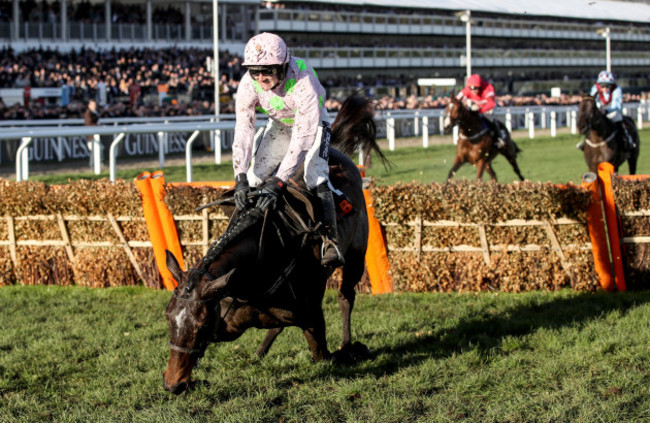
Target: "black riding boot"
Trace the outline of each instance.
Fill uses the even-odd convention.
[[[621,121],[620,123],[619,121],[620,129],[622,129],[624,141],[623,140],[624,150],[628,151],[632,151],[635,147],[635,143],[625,124]]]
[[[317,196],[321,203],[322,217],[322,222],[325,232],[325,238],[322,248],[321,264],[325,266],[336,267],[342,266],[345,262],[340,250],[338,243],[338,239],[337,224],[335,206],[332,193],[327,183],[322,183],[317,188]]]

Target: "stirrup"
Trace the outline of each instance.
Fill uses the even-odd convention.
[[[339,267],[345,264],[345,261],[337,245],[332,241],[326,238],[321,245],[321,265],[326,266]],[[332,247],[336,253],[336,257],[332,256],[333,255],[327,256],[326,253],[327,251],[331,251]]]

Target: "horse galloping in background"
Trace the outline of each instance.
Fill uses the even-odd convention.
[[[627,160],[630,174],[635,174],[640,148],[640,139],[633,119],[627,116],[623,116],[623,122],[635,142],[635,146],[631,151],[623,148],[625,134],[618,130],[615,124],[599,109],[593,96],[584,95],[579,106],[577,123],[580,133],[585,136],[584,149],[585,160],[590,171],[595,173],[599,163],[608,162],[612,164],[617,172],[619,167]]]
[[[264,356],[285,326],[297,326],[302,329],[315,361],[331,358],[345,362],[370,357],[370,352],[364,344],[351,342],[350,318],[355,298],[355,287],[362,277],[368,237],[368,219],[359,168],[345,155],[369,145],[383,159],[382,153],[376,143],[372,108],[364,97],[351,96],[344,104],[332,126],[332,148],[329,155],[330,177],[339,211],[338,231],[341,251],[345,260],[338,297],[343,323],[342,347],[333,354],[328,351],[322,302],[328,278],[334,270],[320,265],[322,237],[318,229],[315,195],[305,188],[301,171],[292,178],[276,209],[264,214],[254,206],[234,214],[226,231],[209,249],[205,256],[189,272],[183,272],[172,254],[168,252],[166,265],[179,283],[165,311],[170,333],[170,356],[163,378],[163,388],[178,395],[190,385],[192,370],[211,342],[233,341],[251,327],[267,329],[266,337],[257,350],[258,356]]]
[[[496,175],[491,165],[492,160],[500,153],[509,161],[520,180],[524,180],[517,163],[516,157],[520,150],[511,138],[510,134],[504,124],[495,119],[495,123],[507,134],[506,145],[502,148],[497,148],[491,128],[487,127],[483,120],[476,112],[472,112],[463,105],[461,101],[452,96],[450,102],[446,108],[444,130],[447,134],[455,124],[459,126],[459,137],[457,145],[457,151],[453,166],[449,172],[447,179],[452,178],[460,167],[467,162],[477,166],[477,179],[482,179],[483,172],[487,171],[493,181],[497,181]]]

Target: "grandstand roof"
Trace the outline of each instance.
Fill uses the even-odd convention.
[[[582,19],[611,21],[611,20],[650,23],[650,5],[636,2],[584,0],[401,0],[397,2],[393,0],[372,0],[368,1],[348,0],[317,0],[321,3],[346,4],[360,6],[366,5],[371,6],[383,6],[388,7],[454,10],[467,10],[495,13],[541,16],[556,16]]]

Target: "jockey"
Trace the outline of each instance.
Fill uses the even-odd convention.
[[[457,94],[456,98],[465,104],[471,110],[478,113],[485,121],[492,133],[494,127],[498,130],[497,145],[500,148],[504,148],[506,144],[507,135],[491,118],[493,111],[496,106],[495,97],[495,91],[493,85],[486,81],[478,74],[473,74],[468,78],[466,87]]]
[[[263,211],[273,207],[289,179],[304,162],[304,179],[308,188],[316,193],[321,205],[323,224],[326,238],[323,244],[321,262],[325,266],[337,267],[345,263],[338,244],[336,213],[329,178],[328,153],[331,133],[328,114],[324,106],[325,91],[318,79],[315,71],[302,59],[291,56],[283,39],[272,33],[261,33],[251,38],[245,48],[243,65],[249,70],[241,79],[236,98],[236,124],[232,150],[234,171],[236,184],[234,197],[238,211],[247,207],[249,186],[259,187],[261,194],[255,205]],[[256,111],[268,114],[269,119],[261,139],[254,146]]]
[[[597,82],[591,87],[590,95],[595,97],[596,104],[601,111],[616,125],[617,129],[624,134],[624,140],[623,147],[627,150],[631,150],[635,148],[635,143],[623,122],[622,108],[623,98],[622,90],[615,82],[615,78],[611,72],[605,70],[598,73]]]

